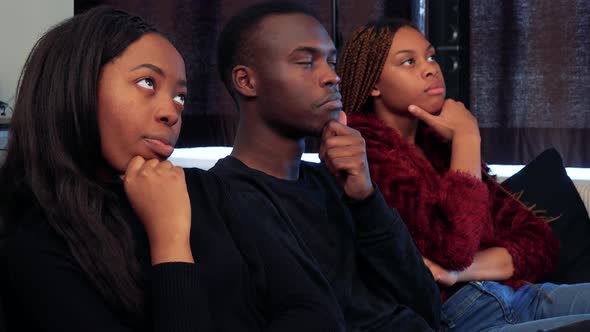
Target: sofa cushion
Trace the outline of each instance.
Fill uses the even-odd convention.
[[[502,185],[512,192],[517,193],[522,192],[521,201],[529,206],[534,204],[536,209],[545,210],[548,217],[560,216],[557,220],[551,221],[550,225],[561,244],[560,259],[557,271],[546,277],[543,281],[558,283],[567,283],[590,282],[590,220],[584,204],[574,184],[567,174],[560,154],[552,148],[543,152],[521,170],[504,181]]]

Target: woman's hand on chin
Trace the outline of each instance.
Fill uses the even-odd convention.
[[[421,120],[438,132],[446,140],[450,141],[459,136],[475,136],[479,137],[479,130],[476,118],[471,113],[463,104],[452,99],[446,99],[440,112],[438,115],[433,115],[416,105],[411,105],[408,107],[408,111],[417,118]]]
[[[129,200],[135,212],[143,224],[147,233],[150,244],[152,260],[153,264],[168,262],[194,262],[190,248],[191,209],[185,178],[184,171],[181,167],[175,167],[171,162],[154,159],[146,160],[140,156],[136,156],[129,163],[124,178],[124,186]]]

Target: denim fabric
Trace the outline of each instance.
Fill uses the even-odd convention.
[[[467,284],[450,297],[442,306],[442,331],[463,331],[474,332],[478,331],[493,332],[509,332],[536,331],[565,325],[582,320],[590,320],[590,283],[570,285],[557,285],[549,283],[533,285],[526,285],[516,290],[511,287],[492,281],[474,281]]]

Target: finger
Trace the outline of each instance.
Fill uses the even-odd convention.
[[[185,178],[185,172],[183,168],[178,166],[173,166],[172,169],[172,171],[176,173],[180,178],[184,180]]]
[[[323,131],[322,136],[323,136],[320,142],[320,145],[318,153],[319,158],[321,161],[325,161],[325,155],[327,150],[326,143],[327,134],[325,132],[326,128],[324,128],[324,133]]]
[[[171,169],[175,166],[170,162],[171,161],[166,160],[159,162],[156,167],[156,170],[160,172],[162,171],[166,171]]]
[[[354,176],[358,175],[363,173],[366,165],[365,159],[363,155],[358,155],[354,156],[344,157],[329,159],[330,160],[335,171],[339,172],[344,171],[348,174]]]
[[[437,282],[440,277],[438,270],[436,267],[428,264],[426,265],[435,280],[436,280]]]
[[[330,174],[335,175],[336,175],[337,171],[335,169],[331,160],[327,159],[326,158],[323,162],[325,166],[328,170]]]
[[[134,178],[139,171],[143,166],[145,162],[144,158],[140,156],[134,156],[129,162],[126,169],[124,177],[124,180],[127,180],[131,178]]]
[[[339,115],[338,122],[346,126],[347,124],[347,116],[345,112],[341,110],[339,113]]]
[[[351,135],[360,136],[360,133],[354,129],[350,128],[345,125],[334,120],[330,120],[325,126],[322,133],[322,139],[325,139],[329,137],[336,136],[342,136]]]
[[[334,140],[331,139],[324,142],[322,146],[322,157],[325,159],[329,158],[340,157],[346,155],[366,154],[366,150],[365,146],[364,141],[360,141],[352,139]],[[334,150],[338,150],[339,154],[334,154]],[[348,153],[345,152],[348,150]]]
[[[345,146],[339,146],[327,149],[326,148],[325,157],[327,159],[334,159],[346,157],[358,156],[362,156],[365,152],[364,146],[357,144],[353,145]]]
[[[441,119],[437,116],[433,115],[429,113],[423,109],[415,105],[411,105],[408,107],[408,111],[413,115],[420,120],[424,121],[427,124],[432,127],[437,125],[440,120]]]
[[[337,133],[335,129],[334,130],[335,124],[339,124],[339,123],[333,120],[330,120],[324,127],[322,131],[321,139],[324,140],[329,137],[332,137],[337,135]]]
[[[320,160],[325,161],[327,150],[339,146],[355,145],[359,144],[364,147],[364,140],[358,131],[344,125],[335,121],[330,121],[324,128],[322,134],[322,138],[319,151],[319,156]]]
[[[150,159],[145,162],[142,168],[142,170],[153,170],[160,164],[160,160],[158,159]]]
[[[427,112],[423,109],[418,106],[414,105],[410,105],[409,107],[408,105],[408,111],[413,115],[419,119],[427,122],[427,120],[431,117],[433,117],[434,116]]]
[[[325,153],[325,146],[323,141],[320,145],[318,153],[318,158],[319,156],[320,161],[324,161]]]

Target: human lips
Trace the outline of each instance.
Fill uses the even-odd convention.
[[[169,142],[172,140],[160,137],[156,137],[150,136],[152,137],[144,137],[144,141],[146,142],[148,146],[155,154],[164,159],[168,158],[172,153],[174,149],[173,145]]]
[[[334,109],[341,109],[342,107],[342,100],[341,102],[342,97],[340,93],[336,92],[327,96],[317,103],[318,108],[328,108],[333,110]]]
[[[445,86],[443,82],[441,81],[436,81],[427,87],[424,91],[425,92],[430,95],[439,95],[444,93],[445,91]]]

